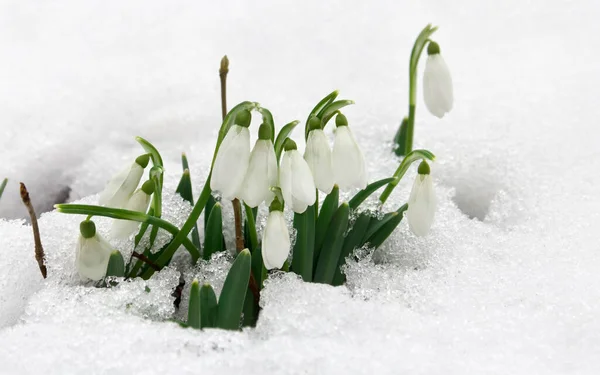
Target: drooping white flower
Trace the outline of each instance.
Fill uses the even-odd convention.
[[[262,246],[261,251],[264,264],[267,269],[281,268],[288,257],[291,245],[288,229],[281,209],[281,204],[278,202],[274,202],[272,206],[279,205],[278,209],[272,209],[269,214],[265,228],[262,237]]]
[[[271,140],[268,125],[262,124],[259,130],[259,138],[256,142],[250,156],[248,168],[238,197],[243,200],[249,207],[256,207],[263,201],[270,205],[274,195],[270,188],[277,185],[277,181],[278,173],[276,156],[273,144]]]
[[[210,183],[210,186],[213,191],[219,191],[224,199],[231,200],[237,198],[248,168],[250,153],[250,134],[248,128],[251,118],[250,111],[241,111],[236,117],[236,123],[230,127],[220,146],[214,162]]]
[[[336,118],[336,127],[334,145],[332,155],[332,159],[333,171],[335,182],[341,190],[346,190],[353,188],[364,189],[367,185],[367,178],[364,157],[348,125],[346,117],[339,113]]]
[[[107,184],[103,192],[100,193],[99,200],[99,204],[104,206],[116,208],[123,208],[139,184],[145,168],[148,164],[149,160],[149,154],[139,156],[132,165],[125,168],[111,179]]]
[[[86,220],[80,224],[80,234],[76,249],[76,267],[80,276],[86,278],[97,281],[103,278],[106,273],[109,260],[112,250],[111,245],[98,234],[97,234],[94,222]]]
[[[149,180],[144,183],[141,189],[139,189],[130,197],[123,209],[145,213],[147,210],[151,200],[151,196],[154,191],[154,186],[153,182]],[[139,227],[140,223],[135,221],[117,219],[113,221],[111,229],[111,237],[115,239],[121,239],[126,238],[134,232]]]
[[[451,76],[448,68],[443,58],[440,53],[439,45],[434,42],[430,42],[427,49],[428,55],[425,67],[423,81],[423,91],[425,104],[431,114],[439,118],[441,118],[452,109],[453,103],[453,85]]]
[[[327,194],[331,193],[334,183],[334,178],[332,160],[332,154],[327,137],[324,132],[320,127],[320,121],[316,116],[310,119],[313,123],[312,125],[309,121],[309,126],[314,127],[309,130],[304,157],[311,170],[314,179],[315,185],[318,189]]]
[[[415,179],[408,201],[408,208],[406,214],[410,230],[417,236],[425,236],[428,234],[434,219],[436,207],[436,198],[430,173],[430,169],[427,163],[423,160],[418,169],[418,173]]]
[[[310,168],[299,152],[295,143],[291,139],[287,139],[285,147],[285,151],[280,165],[279,174],[279,183],[285,203],[296,213],[303,213],[309,205],[313,205],[316,200],[316,188]]]

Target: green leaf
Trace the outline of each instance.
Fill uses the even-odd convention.
[[[373,234],[368,238],[366,242],[372,247],[376,249],[390,236],[399,224],[403,218],[403,214],[409,206],[405,204],[393,213],[393,217],[385,223]]]
[[[267,109],[263,107],[258,107],[257,109],[259,113],[261,113],[263,119],[263,123],[267,124],[270,128],[271,141],[275,144],[275,136],[274,138],[275,131],[275,127],[273,117],[270,111]]]
[[[191,180],[189,169],[185,168],[177,188],[176,191],[184,200],[188,202],[193,206],[194,202]],[[192,239],[192,243],[199,249],[201,248],[197,224],[195,224],[191,235]],[[183,153],[182,155],[182,164],[184,167],[188,166],[187,159]]]
[[[0,199],[2,196],[8,181],[7,177],[6,179],[5,177],[0,185]]]
[[[338,263],[338,266],[335,271],[332,285],[336,286],[341,285],[346,281],[346,276],[341,272],[341,268],[345,263],[346,259],[352,252],[356,248],[362,246],[362,240],[367,230],[369,223],[371,220],[371,214],[367,212],[362,212],[356,219],[347,236],[345,237]]]
[[[319,113],[319,117],[322,121],[322,127],[324,128],[331,118],[342,108],[346,106],[354,104],[354,101],[350,100],[341,100],[330,103]]]
[[[433,161],[435,160],[435,155],[427,150],[414,150],[409,153],[404,158],[393,175],[394,179],[393,181],[389,182],[383,193],[380,195],[379,200],[383,205],[391,193],[407,171],[412,163],[416,161],[421,160],[427,159]]]
[[[198,280],[194,279],[191,285],[189,300],[187,325],[193,328],[200,329],[201,327],[201,300],[200,289],[199,285]]]
[[[206,229],[208,225],[208,221],[210,213],[213,207],[216,203],[217,202],[213,195],[211,194],[208,198],[205,208],[204,213],[204,219],[205,237],[206,235]]]
[[[404,117],[402,121],[394,138],[394,153],[398,156],[404,156],[406,153],[407,138],[408,134],[407,135],[408,129],[408,118]]]
[[[241,315],[248,286],[251,269],[251,255],[248,249],[244,249],[237,256],[225,280],[218,304],[217,325],[220,329],[239,330]]]
[[[181,156],[182,167],[183,171],[188,170],[190,169],[186,153],[184,151]]]
[[[215,328],[217,325],[217,320],[218,308],[217,299],[214,291],[211,285],[206,283],[200,288],[200,318],[201,328]]]
[[[254,296],[249,287],[245,297],[243,309],[242,324],[243,327],[255,327],[258,319],[259,307],[255,302]]]
[[[107,277],[111,276],[118,277],[125,277],[125,265],[124,260],[122,254],[116,250],[111,253],[108,264],[106,274]]]
[[[255,224],[255,218],[258,211],[258,207],[254,208],[249,207],[248,205],[244,204],[245,219],[244,220],[244,243],[248,245],[249,250],[253,253],[258,246],[258,241],[256,229]]]
[[[206,233],[204,247],[203,259],[208,260],[210,259],[213,253],[219,252],[224,250],[222,238],[223,234],[222,219],[222,209],[220,203],[216,203],[213,207],[209,216],[208,223],[205,233]]]
[[[299,123],[297,120],[284,125],[281,129],[278,134],[274,145],[275,149],[276,157],[277,162],[279,163],[280,158],[283,151],[283,147],[286,139],[287,139],[294,129]]]
[[[310,113],[306,121],[305,128],[305,139],[307,139],[309,131],[308,127],[308,123],[311,117],[316,116],[328,105],[335,100],[339,93],[337,90],[336,90],[331,93],[322,99],[313,109]]]
[[[263,288],[263,282],[265,278],[264,276],[266,273],[266,269],[263,262],[261,248],[257,247],[252,253],[252,273],[257,283],[259,290]]]
[[[381,217],[372,217],[366,232],[365,232],[362,243],[361,245],[367,243],[369,238],[370,238],[378,231],[387,223],[394,218],[398,214],[394,211],[386,213]]]
[[[319,257],[320,252],[331,221],[339,205],[339,187],[335,184],[332,191],[326,196],[324,200],[317,218],[315,232],[314,255],[313,263],[316,267],[316,262]]]
[[[372,194],[377,190],[383,186],[395,180],[395,177],[388,177],[390,178],[385,178],[374,182],[370,184],[364,189],[355,194],[355,196],[348,202],[351,209],[353,210],[357,209],[360,205],[362,203]]]
[[[313,276],[315,236],[315,226],[316,222],[315,217],[315,204],[307,207],[306,211],[302,214],[294,213],[293,225],[297,232],[296,239],[293,249],[292,268],[293,272],[301,276],[303,280],[308,282],[312,281]]]
[[[149,225],[149,223],[147,222],[143,222],[138,233],[135,237],[134,247],[137,247],[142,238],[146,231]],[[148,211],[148,215],[150,216],[154,216],[154,211],[152,207],[150,207]]]
[[[317,264],[314,277],[314,282],[329,284],[333,282],[335,271],[338,266],[341,251],[344,241],[344,233],[347,229],[349,218],[349,204],[343,203],[336,211],[329,227]]]
[[[163,171],[163,167],[154,165],[150,170],[150,179],[154,182],[155,188],[153,195],[153,200],[152,205],[154,209],[155,216],[161,217],[162,213],[162,191]]]

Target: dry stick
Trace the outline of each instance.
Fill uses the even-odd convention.
[[[40,270],[44,279],[47,277],[47,269],[44,260],[45,256],[40,237],[39,229],[35,212],[31,203],[30,197],[27,188],[21,181],[20,186],[20,192],[21,198],[29,213],[32,225],[34,238],[35,248],[35,256]]]
[[[138,253],[134,251],[132,254],[132,257],[136,258],[143,262],[147,264],[156,271],[160,271],[161,269],[159,266],[154,263],[146,256],[142,254]]]
[[[224,119],[227,113],[227,106],[226,81],[229,70],[229,61],[226,55],[221,59],[219,73],[220,78],[222,118]],[[244,248],[244,240],[242,232],[241,213],[241,206],[240,202],[236,197],[232,202],[234,214],[236,241],[236,249],[239,254]],[[253,294],[254,300],[257,306],[259,305],[260,293],[254,274],[250,273],[249,288]]]

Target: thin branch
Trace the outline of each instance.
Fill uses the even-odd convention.
[[[34,209],[31,203],[30,197],[27,188],[21,181],[20,186],[20,192],[21,198],[29,213],[33,230],[35,249],[35,258],[37,262],[43,278],[47,278],[47,269],[45,263],[45,256],[40,237],[40,233],[36,216]]]
[[[160,267],[153,262],[146,256],[142,254],[138,253],[134,251],[132,254],[132,257],[136,258],[143,262],[147,264],[156,271],[160,271],[161,269]]]

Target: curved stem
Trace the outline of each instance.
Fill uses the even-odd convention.
[[[384,204],[387,199],[413,162],[419,160],[423,159],[427,159],[433,161],[435,160],[435,155],[430,152],[426,150],[414,150],[407,155],[402,161],[395,172],[393,176],[394,180],[390,182],[382,193],[379,198],[381,204]]]

